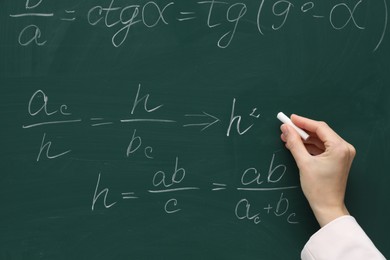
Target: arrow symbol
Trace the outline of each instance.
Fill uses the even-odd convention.
[[[184,116],[189,117],[205,117],[210,118],[214,121],[206,123],[191,124],[187,124],[183,125],[183,127],[200,126],[205,126],[200,130],[202,131],[215,124],[219,122],[221,120],[216,117],[205,112],[202,112],[202,114],[187,114]]]

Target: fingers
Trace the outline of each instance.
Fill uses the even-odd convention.
[[[294,114],[290,117],[294,124],[303,129],[316,134],[317,137],[324,143],[328,142],[329,141],[334,141],[339,140],[342,138],[336,134],[325,122],[317,121],[303,117]]]
[[[314,134],[311,134],[309,139],[305,141],[304,142],[307,148],[309,146],[314,146],[318,149],[322,151],[322,152],[325,151],[325,146],[323,142]]]
[[[305,146],[309,154],[315,156],[322,154],[324,151],[324,149],[321,149],[316,146],[317,145],[308,144],[306,145]]]
[[[317,155],[325,151],[325,147],[323,142],[320,140],[318,138],[314,133],[310,133],[310,138],[306,139],[308,140],[303,140],[303,142],[306,148],[310,154],[315,155],[313,154]],[[288,142],[286,138],[282,133],[281,138],[284,142]],[[313,151],[316,150],[316,152]]]
[[[283,131],[282,137],[281,135],[282,140],[286,142],[286,147],[289,149],[298,165],[298,168],[302,161],[303,161],[310,155],[306,149],[306,148],[301,138],[297,132],[293,128],[286,124],[283,124],[281,127],[282,133]]]
[[[325,151],[325,148],[323,144],[318,138],[314,137],[311,136],[307,141],[303,141],[304,145],[306,149],[309,154],[315,156],[321,154]],[[281,136],[281,139],[285,142],[287,142],[286,136],[283,133]]]

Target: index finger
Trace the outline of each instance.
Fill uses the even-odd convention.
[[[307,118],[293,114],[291,117],[291,119],[295,125],[299,127],[309,131],[310,132],[315,133],[320,140],[325,143],[328,141],[333,141],[340,140],[341,138],[337,133],[324,122],[320,121],[318,121]]]

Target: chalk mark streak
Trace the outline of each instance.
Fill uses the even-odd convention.
[[[38,17],[50,17],[54,16],[54,13],[24,13],[20,14],[10,14],[10,17],[14,18],[25,17],[31,16]]]
[[[28,125],[24,125],[22,126],[24,129],[31,128],[39,126],[47,125],[58,124],[62,124],[73,123],[80,122],[83,120],[81,119],[76,119],[74,120],[66,120],[52,121],[37,123]]]
[[[138,199],[139,197],[133,195],[136,193],[132,192],[127,192],[125,193],[121,193],[123,199]]]
[[[184,187],[180,188],[176,188],[160,190],[148,190],[148,192],[153,193],[164,193],[180,191],[194,190],[198,190],[201,188],[195,187]]]
[[[298,186],[285,186],[287,187],[282,187],[266,188],[237,188],[237,190],[248,191],[271,191],[280,190],[295,189],[300,187]]]
[[[377,51],[377,50],[381,44],[383,40],[387,30],[388,18],[388,9],[387,5],[386,0],[382,0],[384,1],[385,13],[385,19],[384,28],[382,34],[378,43],[374,49],[373,52]]]
[[[123,123],[140,122],[146,122],[163,123],[175,123],[177,122],[173,120],[163,119],[124,119],[119,121]]]
[[[212,191],[214,191],[225,190],[227,185],[226,184],[214,183],[212,184],[215,186],[217,186],[217,188],[213,188]]]

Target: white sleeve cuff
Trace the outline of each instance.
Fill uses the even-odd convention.
[[[366,259],[374,260],[375,259],[385,259],[356,221],[354,217],[347,215],[348,216],[343,216],[336,219],[324,226],[311,237],[304,247],[301,253],[301,259],[319,260],[340,259],[346,260],[351,259],[355,260]]]

